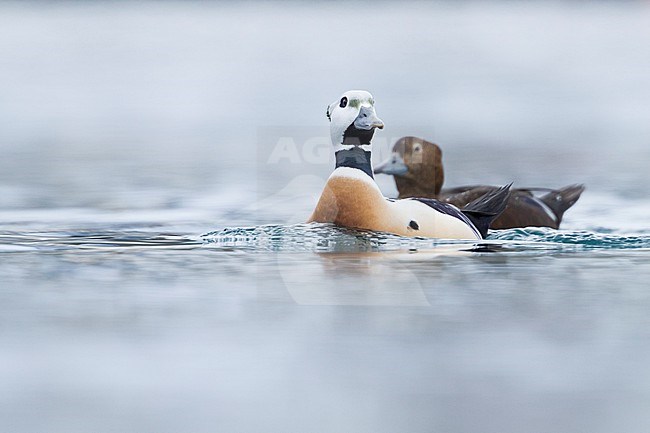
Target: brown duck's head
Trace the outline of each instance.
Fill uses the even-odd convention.
[[[376,167],[373,172],[393,175],[398,189],[400,198],[411,197],[436,197],[441,190],[444,179],[444,172],[442,162],[442,153],[439,147],[435,144],[417,137],[402,137],[394,145],[390,157]]]

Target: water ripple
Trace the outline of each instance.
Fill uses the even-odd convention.
[[[81,250],[98,249],[102,250],[117,249],[153,248],[176,249],[190,249],[199,247],[202,243],[185,235],[169,233],[155,233],[132,231],[66,231],[42,232],[29,232],[25,233],[4,231],[0,233],[0,252],[45,251],[68,250]]]
[[[241,249],[255,251],[286,251],[295,252],[304,251],[327,252],[376,252],[402,250],[412,251],[434,249],[442,246],[457,245],[459,249],[483,252],[506,251],[538,251],[542,250],[565,251],[635,249],[650,249],[650,235],[621,235],[584,231],[564,231],[545,228],[529,228],[492,231],[486,240],[481,242],[415,238],[407,238],[385,233],[340,228],[329,224],[298,224],[296,225],[269,225],[239,228],[228,228],[202,235],[201,239],[210,247],[217,248]]]
[[[293,225],[269,225],[227,228],[197,236],[175,233],[157,233],[133,231],[73,231],[69,230],[48,232],[0,232],[0,252],[7,253],[33,251],[139,249],[188,249],[205,248],[222,251],[261,252],[343,252],[348,253],[434,250],[439,249],[484,252],[565,252],[607,250],[650,250],[650,235],[634,235],[595,231],[575,231],[540,228],[513,229],[492,231],[485,241],[467,241],[402,237],[385,233],[342,228],[327,224],[297,224]]]
[[[496,230],[490,233],[489,239],[503,241],[524,241],[528,243],[545,243],[568,247],[571,246],[578,247],[582,249],[646,249],[650,248],[650,235],[630,235],[614,234],[609,231],[606,233],[586,231],[582,230],[578,231],[570,231],[558,230],[547,228],[526,228],[522,229]]]
[[[385,233],[343,228],[328,224],[312,224],[278,225],[268,225],[240,228],[226,228],[220,231],[211,232],[201,236],[202,240],[213,247],[241,248],[262,251],[288,251],[293,252],[304,251],[327,252],[360,252],[387,251],[405,249],[411,249],[425,246],[430,248],[440,241],[411,238],[407,238]]]

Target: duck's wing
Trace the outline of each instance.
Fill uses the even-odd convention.
[[[492,222],[490,229],[501,229],[531,227],[544,227],[559,228],[564,212],[572,206],[579,198],[584,189],[584,185],[577,184],[555,190],[546,188],[522,188],[512,189],[505,211]],[[441,191],[440,200],[462,208],[470,202],[487,193],[496,187],[484,185],[471,185],[445,189]],[[535,196],[534,192],[546,192],[540,197]]]
[[[433,199],[419,198],[413,198],[431,207],[437,211],[457,218],[476,229],[481,236],[481,238],[485,238],[490,225],[504,210],[507,204],[510,191],[511,184],[501,187],[496,187],[486,188],[486,192],[473,199],[468,203],[464,203],[461,209],[448,203]]]
[[[457,218],[467,223],[470,222],[460,209],[451,203],[429,198],[418,197],[412,199],[420,202],[425,204],[438,212]]]
[[[511,187],[512,183],[502,187],[494,187],[484,194],[480,196],[463,207],[461,211],[469,218],[481,234],[482,238],[486,237],[488,230],[496,219],[503,214],[509,201]]]
[[[584,184],[574,184],[557,189],[539,188],[524,188],[516,190],[511,203],[503,220],[494,221],[503,228],[532,226],[539,227],[544,227],[559,228],[561,222],[564,214],[580,197],[585,188]],[[540,196],[533,195],[533,192],[546,193]]]
[[[440,192],[439,199],[444,202],[449,203],[461,208],[473,201],[498,188],[497,186],[481,185],[471,185],[469,186],[463,186],[451,188],[445,188]],[[520,190],[511,189],[511,193]]]
[[[539,198],[526,191],[515,190],[511,195],[506,209],[499,218],[495,219],[490,228],[495,229],[502,229],[532,227],[544,227],[559,228],[559,221],[551,209]]]

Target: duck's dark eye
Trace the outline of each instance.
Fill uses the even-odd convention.
[[[348,98],[343,96],[340,102],[340,106],[341,108],[345,108],[347,106],[348,102]]]

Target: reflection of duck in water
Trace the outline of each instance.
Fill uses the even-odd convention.
[[[494,188],[460,210],[454,206],[434,199],[416,198],[401,200],[389,200],[384,197],[374,180],[371,164],[371,141],[376,128],[382,129],[385,124],[376,116],[373,96],[365,91],[349,91],[328,107],[327,115],[330,120],[330,132],[336,158],[336,167],[327,182],[317,205],[309,221],[333,223],[341,226],[393,233],[397,235],[455,239],[480,239],[486,235],[488,226],[504,209],[509,193],[509,187]]]
[[[412,197],[425,197],[435,199],[461,207],[492,190],[495,187],[482,185],[465,186],[441,190],[444,180],[444,172],[440,148],[435,144],[416,137],[403,137],[394,144],[392,156],[375,168],[374,172],[393,175],[401,199]],[[541,188],[519,189],[512,189],[505,211],[489,226],[494,229],[501,229],[532,226],[558,228],[564,214],[579,198],[584,189],[584,185],[570,185],[557,190]],[[541,197],[534,196],[533,191],[546,191]]]

